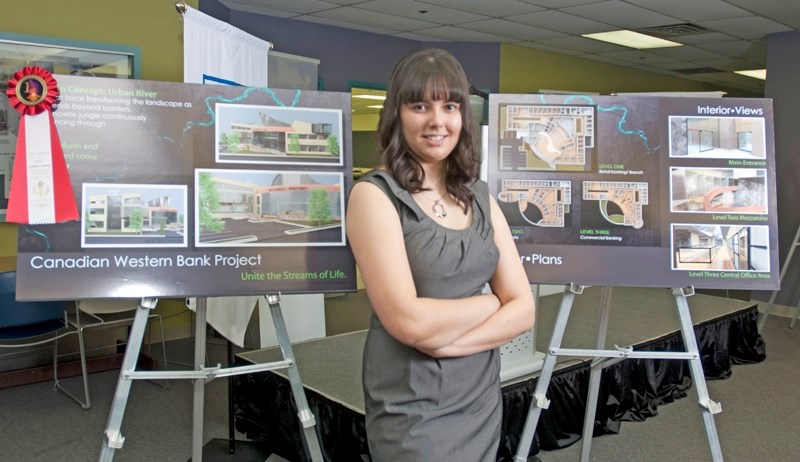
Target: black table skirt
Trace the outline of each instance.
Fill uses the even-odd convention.
[[[656,415],[658,406],[686,396],[691,385],[690,364],[687,360],[643,359],[627,359],[604,369],[598,399],[601,404],[596,411],[594,435],[618,433],[622,421],[640,421]],[[310,461],[302,445],[301,428],[288,380],[272,371],[234,376],[234,400],[236,429],[251,439],[265,442],[271,451],[291,461]],[[755,305],[749,308],[694,326],[706,379],[724,379],[730,376],[732,365],[759,362],[765,360],[765,344],[757,329],[758,312]],[[590,375],[589,360],[554,371],[547,394],[552,404],[541,413],[530,454],[535,454],[541,449],[552,450],[569,446],[581,438]],[[306,388],[307,401],[316,418],[316,429],[325,460],[333,462],[370,461],[362,413]],[[513,461],[538,377],[527,379],[503,387],[504,416],[497,461]],[[637,351],[686,351],[680,333],[676,331],[651,341],[634,346]]]

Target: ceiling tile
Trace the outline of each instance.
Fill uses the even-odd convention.
[[[421,3],[426,3],[435,4],[439,6],[461,10],[492,17],[502,17],[513,16],[528,13],[539,10],[544,10],[544,8],[535,6],[518,0],[493,0],[489,1],[485,0],[421,0]]]
[[[700,62],[711,59],[718,59],[726,57],[717,53],[692,46],[683,46],[681,47],[658,48],[646,50],[650,52],[650,53],[679,60],[694,61],[698,61]]]
[[[628,50],[628,48],[600,41],[577,36],[569,36],[567,37],[541,40],[537,42],[547,45],[578,51],[585,53],[590,53],[611,52],[615,51]]]
[[[319,0],[221,0],[223,4],[233,9],[246,8],[252,9],[259,8],[284,12],[289,12],[297,14],[306,14],[340,7],[337,4]]]
[[[556,10],[549,10],[545,11],[537,12],[527,14],[517,15],[508,19],[515,22],[570,34],[575,34],[580,35],[588,33],[604,32],[617,29],[615,26]]]
[[[774,19],[793,28],[800,28],[800,3],[796,0],[726,0],[730,3],[761,16]]]
[[[736,37],[718,32],[706,32],[702,33],[682,35],[677,37],[669,37],[669,39],[686,45],[690,45],[703,43],[724,42],[737,40]]]
[[[658,13],[618,0],[611,0],[579,6],[564,8],[560,8],[561,11],[627,29],[635,29],[672,24],[682,22],[679,19]]]
[[[680,19],[683,21],[691,23],[704,20],[725,19],[749,16],[752,14],[748,11],[721,0],[671,0],[667,1],[663,0],[625,0],[628,2],[655,12]]]
[[[423,35],[428,35],[442,39],[463,42],[493,42],[498,43],[515,41],[514,39],[481,32],[474,31],[452,26],[445,26],[434,28],[414,31]]]
[[[373,11],[445,25],[451,25],[466,22],[476,21],[489,18],[486,16],[477,14],[450,8],[450,9],[438,6],[431,3],[424,3],[414,0],[374,0],[358,4],[353,7]]]
[[[491,19],[487,20],[460,24],[459,27],[470,30],[474,30],[499,36],[505,35],[514,39],[521,40],[533,41],[550,38],[562,37],[566,36],[566,34],[536,27],[521,24],[502,19]]]
[[[252,13],[283,18],[291,18],[297,16],[298,13],[273,9],[267,8],[260,6],[253,6],[249,4],[244,4],[237,2],[225,0],[220,0],[221,3],[232,10],[247,13]]]
[[[621,51],[604,53],[600,54],[606,57],[640,65],[672,62],[674,61],[678,61],[678,59],[668,57],[640,50],[629,50],[625,51]]]
[[[299,20],[319,24],[367,32],[384,35],[396,33],[401,31],[386,28],[388,27],[377,27],[369,26],[324,18],[323,17],[308,15],[304,15],[293,18],[295,20]]]
[[[514,45],[523,46],[527,48],[533,48],[541,50],[559,54],[572,55],[579,55],[583,54],[583,52],[561,48],[553,46],[545,45],[541,43],[535,42],[527,42],[523,41],[514,43]]]
[[[629,68],[639,71],[657,73],[657,74],[673,76],[679,75],[677,73],[671,70],[667,69],[663,69],[658,67],[652,66],[629,66]]]
[[[418,33],[406,32],[403,32],[391,35],[394,37],[423,42],[445,42],[451,40],[431,36]]]
[[[789,27],[772,20],[760,17],[751,16],[749,17],[721,20],[703,21],[696,23],[708,29],[725,33],[737,37],[745,39],[757,39],[762,38],[771,33],[792,30]]]
[[[746,40],[740,40],[736,41],[732,41],[698,44],[697,47],[727,56],[745,59],[754,59],[761,60],[765,59],[767,50],[765,46]]]
[[[359,3],[361,3],[365,0],[325,0],[331,3],[334,3],[338,5],[342,5],[344,6],[351,5]],[[254,1],[258,1],[260,0],[256,0]]]
[[[683,70],[690,69],[696,69],[698,68],[697,64],[692,62],[676,60],[674,61],[659,63],[652,63],[651,65],[637,66],[641,68],[649,67],[655,70],[658,69],[678,73]],[[712,68],[714,67],[706,64],[703,68]]]
[[[603,0],[521,0],[527,3],[547,8],[559,8],[596,3]]]
[[[430,22],[401,17],[394,15],[365,10],[352,7],[341,7],[335,9],[319,12],[312,15],[316,17],[348,23],[362,25],[360,26],[395,31],[412,31],[429,28],[436,26],[437,24]]]

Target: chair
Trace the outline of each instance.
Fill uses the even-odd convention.
[[[55,387],[80,405],[83,409],[88,410],[91,406],[91,400],[88,379],[88,372],[84,331],[91,328],[106,328],[133,323],[135,311],[139,308],[139,299],[88,299],[75,301],[74,315],[66,315],[67,323],[75,329],[78,335],[79,348],[84,392],[83,400],[64,388],[58,377],[58,356],[56,355],[54,370]],[[163,325],[161,316],[155,313],[151,313],[148,320],[157,319],[159,324],[163,361],[163,366],[166,370],[167,361]],[[150,347],[149,330],[148,328],[148,352]],[[168,388],[169,384],[166,380],[163,388]]]
[[[8,271],[0,273],[0,349],[18,349],[35,347],[50,342],[54,343],[54,358],[56,354],[57,339],[68,334],[63,332],[67,327],[63,317],[68,304],[63,301],[41,301],[21,302],[16,300],[16,271]],[[2,356],[8,356],[14,353],[7,353]]]

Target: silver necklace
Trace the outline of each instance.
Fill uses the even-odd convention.
[[[440,197],[439,199],[433,200],[420,194],[420,197],[432,202],[431,209],[436,217],[441,218],[445,218],[447,215],[447,211],[444,204],[441,200],[446,196],[447,192],[446,194]]]

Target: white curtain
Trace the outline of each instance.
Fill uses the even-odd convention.
[[[236,297],[206,297],[206,322],[227,339],[240,347],[244,347],[245,334],[256,305],[259,301],[259,296],[240,296]],[[190,310],[196,311],[196,298],[188,298],[185,303]]]
[[[184,82],[189,83],[215,83],[222,84],[267,87],[267,81],[269,42],[262,40],[224,22],[216,19],[187,6],[184,15]],[[244,336],[258,297],[252,296],[230,297],[207,297],[207,306],[206,321],[220,333],[237,345],[243,346]],[[190,309],[195,310],[195,299],[190,299],[186,301]]]
[[[184,83],[217,83],[250,86],[267,86],[268,55],[270,44],[239,29],[187,6],[184,15]]]

